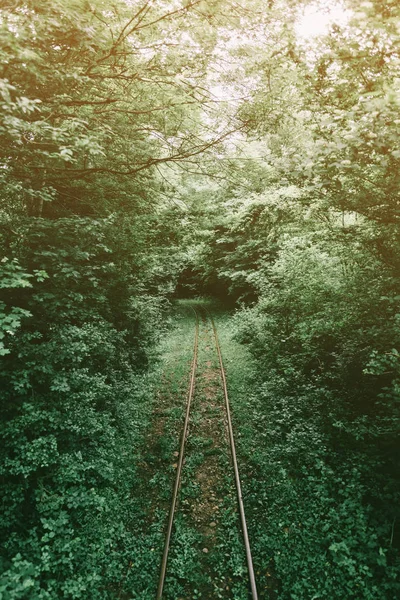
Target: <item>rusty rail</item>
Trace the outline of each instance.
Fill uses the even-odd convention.
[[[199,325],[199,316],[197,311],[193,308],[196,318],[196,324],[193,356],[185,417],[182,433],[178,463],[170,510],[158,586],[156,600],[162,600],[171,538],[181,478],[186,440],[188,435],[188,430],[191,406],[194,393],[198,353]],[[237,495],[248,569],[251,592],[253,600],[258,600],[258,596],[246,521],[239,473],[237,461],[236,452],[230,409],[226,378],[219,341],[215,324],[213,319],[209,312],[205,309],[211,322],[218,356],[223,387],[227,417],[229,438]]]
[[[191,404],[194,392],[195,384],[195,379],[197,364],[198,348],[199,326],[199,321],[197,312],[193,309],[196,316],[196,322],[194,346],[193,356],[190,381],[185,418],[182,434],[179,454],[179,458],[176,475],[171,506],[170,509],[166,536],[158,586],[156,599],[161,600],[164,586],[171,537],[175,512],[180,485],[184,454],[185,445],[187,437],[190,414]]]
[[[226,378],[219,341],[215,324],[211,315],[209,315],[212,324],[217,352],[218,354],[226,408],[227,418],[232,460],[235,478],[240,516],[248,569],[251,591],[253,600],[258,600],[258,596],[256,584],[253,564],[245,514],[242,492],[236,453],[230,409]]]

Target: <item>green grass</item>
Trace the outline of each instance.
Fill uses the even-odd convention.
[[[192,408],[178,508],[176,515],[164,591],[165,600],[200,598],[230,598],[236,600],[247,600],[249,596],[244,548],[241,537],[235,489],[228,445],[223,441],[225,434],[223,396],[219,378],[212,382],[202,376],[219,366],[211,334],[210,322],[206,327],[200,322],[200,339],[196,391]],[[138,491],[142,499],[142,524],[136,528],[142,557],[126,577],[134,593],[133,598],[149,599],[155,596],[170,500],[176,473],[177,452],[183,423],[193,348],[195,318],[191,307],[198,305],[198,301],[177,303],[175,312],[171,316],[171,328],[162,345],[160,370],[153,415],[142,457],[144,465],[141,482]],[[217,475],[214,484],[215,502],[220,505],[211,537],[194,518],[194,503],[201,508],[202,496],[202,485],[197,479],[197,475],[210,461],[214,464]],[[216,429],[207,432],[207,424],[212,421]],[[215,390],[216,405],[210,405],[210,393],[213,399]],[[141,577],[137,579],[138,569],[143,569]],[[214,436],[218,437],[218,445],[214,444]],[[211,544],[207,553],[202,550]]]

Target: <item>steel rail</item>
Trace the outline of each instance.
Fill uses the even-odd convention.
[[[248,570],[251,590],[253,600],[258,600],[258,596],[256,584],[253,564],[245,514],[239,471],[237,461],[235,444],[232,424],[226,378],[218,336],[215,324],[212,316],[208,312],[210,318],[214,334],[215,342],[219,360],[222,381],[223,385],[230,443],[232,460],[235,478],[240,516],[245,547]]]
[[[171,506],[170,509],[167,529],[158,586],[156,599],[161,600],[163,592],[171,538],[174,519],[180,485],[184,454],[185,445],[187,437],[191,406],[195,385],[195,378],[197,366],[199,327],[199,320],[197,311],[193,309],[196,316],[196,323],[193,356],[190,380],[185,418],[182,434],[180,447],[179,458],[176,475]]]

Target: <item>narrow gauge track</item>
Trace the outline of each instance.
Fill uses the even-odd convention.
[[[165,579],[167,570],[168,558],[181,480],[186,441],[188,437],[190,414],[195,388],[198,355],[199,333],[199,310],[193,309],[195,316],[195,335],[189,387],[183,428],[181,436],[180,448],[172,499],[170,507],[168,522],[157,592],[156,600],[162,600]],[[219,366],[225,402],[225,407],[228,427],[229,441],[236,488],[238,504],[246,556],[252,599],[258,600],[253,564],[242,495],[231,416],[226,377],[223,362],[222,355],[215,323],[208,309],[201,308],[208,317],[212,326],[214,340],[219,362]]]

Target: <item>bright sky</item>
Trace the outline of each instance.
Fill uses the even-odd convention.
[[[295,31],[300,41],[311,41],[318,36],[328,33],[329,27],[334,23],[340,26],[346,25],[350,20],[352,13],[344,8],[341,0],[315,0],[301,10],[299,10]],[[243,82],[242,91],[239,90],[239,81],[231,85],[226,83],[222,84],[219,81],[210,87],[212,93],[215,99],[234,102],[236,98],[246,95],[247,90],[246,86],[250,82],[247,80]],[[232,35],[228,41],[223,41],[221,53],[223,57],[226,49],[238,47],[240,43],[246,41],[246,35],[242,33],[237,33],[236,35]]]
[[[329,2],[325,1],[311,4],[304,9],[295,27],[297,35],[302,38],[307,39],[327,33],[329,26],[333,23],[340,25],[344,25],[349,21],[350,13],[343,8],[339,3]]]

